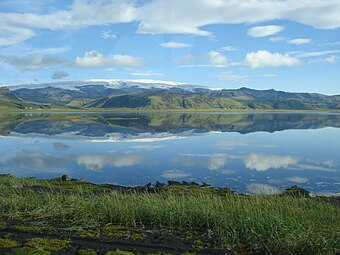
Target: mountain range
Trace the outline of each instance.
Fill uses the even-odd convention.
[[[340,95],[331,96],[315,93],[295,93],[272,90],[256,90],[243,87],[239,89],[212,89],[207,87],[173,82],[150,80],[90,80],[86,81],[76,81],[26,85],[4,86],[0,88],[0,110],[9,109],[19,110],[26,109],[65,109],[92,110],[97,109],[108,110],[113,109],[172,110],[340,110]]]

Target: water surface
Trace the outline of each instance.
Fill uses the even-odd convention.
[[[76,178],[84,177],[88,181],[101,183],[105,182],[129,185],[141,185],[151,182],[172,180],[206,182],[216,186],[227,186],[239,192],[260,193],[274,193],[292,185],[298,185],[320,194],[337,194],[340,190],[340,114],[332,113],[233,113],[229,114],[211,113],[151,113],[147,114],[135,113],[64,113],[52,114],[42,113],[36,114],[0,114],[0,173],[8,173],[23,176],[31,176],[46,178],[68,174]]]

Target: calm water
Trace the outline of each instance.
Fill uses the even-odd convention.
[[[76,178],[84,177],[86,180],[101,183],[105,182],[129,185],[142,185],[149,182],[173,180],[183,180],[209,183],[215,186],[227,186],[239,192],[260,193],[274,193],[292,185],[298,185],[318,193],[327,194],[338,194],[340,190],[340,114],[263,113],[259,114],[177,113],[137,114],[130,113],[80,114],[0,114],[0,173],[7,173],[24,176],[35,176],[41,178],[58,176],[68,174]]]

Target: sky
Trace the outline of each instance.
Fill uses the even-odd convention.
[[[92,79],[147,79],[173,81],[218,88],[234,88],[247,87],[257,89],[273,89],[286,91],[313,92],[328,94],[340,94],[340,0],[334,0],[148,0],[46,0],[42,1],[30,0],[0,0],[0,85],[27,84]]]

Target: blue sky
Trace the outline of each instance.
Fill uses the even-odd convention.
[[[340,0],[249,0],[245,1],[233,0],[152,0],[148,1],[118,0],[84,0],[72,1],[48,0],[44,1],[28,0],[0,0],[0,85],[23,84],[102,78],[109,79],[150,79],[176,81],[218,88],[238,88],[243,86],[259,89],[273,88],[278,90],[293,91],[319,92],[329,94],[340,94]]]

